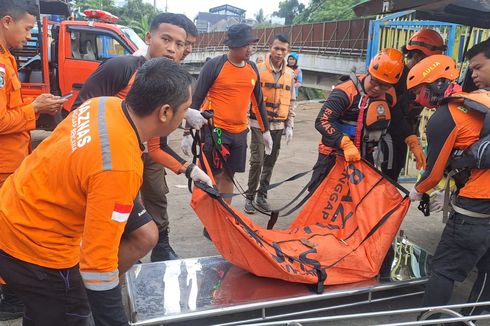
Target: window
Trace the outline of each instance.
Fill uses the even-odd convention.
[[[130,54],[120,42],[110,35],[81,30],[79,31],[72,31],[70,35],[71,54],[71,58],[74,59],[92,61],[102,61],[106,59],[126,54]]]
[[[109,36],[105,35],[97,35],[97,47],[98,59],[101,60],[118,56],[123,55],[130,54],[123,45],[113,38]]]

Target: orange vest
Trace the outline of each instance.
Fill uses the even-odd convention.
[[[490,91],[474,91],[476,92],[466,93],[462,92],[453,94],[449,99],[448,107],[458,127],[458,135],[453,149],[460,150],[466,149],[480,139],[480,131],[483,125],[481,114],[490,108]],[[460,190],[459,195],[468,198],[490,198],[490,187],[488,187],[490,180],[490,169],[473,169],[469,178],[464,187]],[[484,106],[478,109],[469,108],[474,105],[463,105],[463,101],[471,101]]]
[[[288,116],[291,99],[291,87],[294,76],[294,71],[284,64],[279,78],[276,83],[273,74],[273,68],[270,62],[269,55],[267,55],[266,60],[258,65],[258,69],[260,74],[260,78],[264,100],[266,107],[269,121],[274,122],[287,120]]]

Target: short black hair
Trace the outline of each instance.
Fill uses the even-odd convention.
[[[187,32],[187,25],[185,21],[180,14],[177,14],[165,12],[157,15],[151,20],[150,27],[150,31],[152,32],[158,29],[160,25],[161,24],[165,23],[175,25],[182,28],[183,29]]]
[[[475,56],[481,53],[483,53],[484,54],[486,58],[490,59],[490,38],[488,38],[488,39],[482,42],[475,45],[469,50],[467,51],[466,55],[467,59],[471,59]]]
[[[275,40],[277,40],[283,43],[285,43],[290,44],[289,37],[287,34],[283,33],[278,33],[280,34],[276,34],[272,40],[272,43]]]
[[[184,22],[185,22],[186,26],[185,31],[186,29],[187,34],[197,37],[198,35],[198,31],[196,26],[188,17],[183,14],[180,14],[180,17],[181,15]]]
[[[38,14],[38,9],[36,4],[34,0],[0,0],[0,18],[7,16],[11,16],[15,20],[22,18],[25,14],[29,14],[35,16]]]
[[[190,96],[189,87],[192,83],[192,77],[182,66],[167,58],[156,58],[148,61],[138,70],[135,81],[127,95],[126,101],[136,115],[143,117],[150,115],[156,109],[166,104],[170,105],[174,113]]]

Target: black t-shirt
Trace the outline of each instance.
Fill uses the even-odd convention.
[[[126,87],[134,73],[146,62],[146,58],[142,56],[135,56],[127,55],[109,59],[102,63],[89,77],[84,84],[72,106],[72,110],[76,109],[85,101],[91,98],[103,96],[115,96],[120,91]]]

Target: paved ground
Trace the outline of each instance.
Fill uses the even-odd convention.
[[[168,210],[171,221],[171,242],[176,252],[183,258],[213,255],[218,254],[213,244],[202,236],[203,227],[189,205],[190,197],[185,176],[175,176],[170,172],[167,179],[170,190],[168,198],[169,204]],[[296,173],[310,169],[316,161],[317,153],[317,146],[320,137],[313,124],[321,104],[309,102],[300,104],[298,109],[293,141],[288,145],[283,142],[280,156],[274,173],[272,182],[283,180]],[[442,229],[441,216],[424,217],[413,205],[405,219],[402,227],[409,239],[430,251],[434,250],[439,240]],[[308,176],[298,181],[288,183],[270,192],[269,196],[272,207],[279,206],[290,199],[290,194],[296,193],[308,180]],[[389,304],[385,303],[372,308],[380,310],[395,309],[409,305],[417,305],[420,301],[420,297],[415,299]],[[453,297],[453,302],[464,302],[470,288],[467,282],[457,287]],[[389,321],[393,322],[393,318],[383,319],[375,319],[341,323],[337,322],[336,325],[361,325],[385,323]],[[179,152],[181,132],[176,132],[170,139],[170,145]],[[290,216],[279,221],[277,228],[286,227],[295,216]],[[236,176],[239,182],[246,188],[247,172]],[[257,222],[265,226],[267,221],[265,217],[256,214],[254,218]],[[244,203],[243,198],[236,197],[233,202],[236,207],[242,208]],[[13,325],[21,325],[20,320],[10,323],[0,322],[0,326]],[[357,310],[351,309],[347,312],[351,313]],[[411,187],[410,183],[405,185],[407,188]],[[149,257],[145,257],[144,261],[149,261]]]

